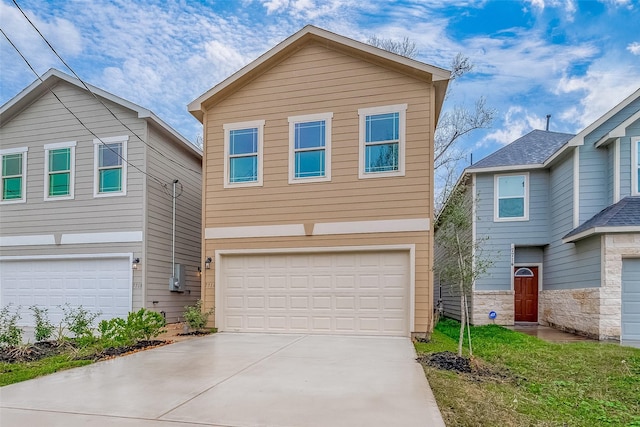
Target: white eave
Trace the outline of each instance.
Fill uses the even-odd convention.
[[[616,227],[593,227],[571,236],[562,239],[563,243],[571,243],[585,238],[596,234],[625,233],[636,233],[640,232],[640,226],[620,226]]]
[[[73,85],[83,90],[87,90],[83,84],[79,80],[56,69],[50,69],[38,79],[24,89],[18,94],[0,107],[0,126],[2,126],[46,93],[60,81]],[[183,145],[190,151],[198,156],[202,157],[202,151],[190,142],[174,129],[149,110],[92,85],[87,84],[87,86],[95,95],[124,107],[137,113],[138,118],[147,120],[160,127],[161,130]]]
[[[546,167],[546,162],[543,164],[532,164],[516,165],[500,166],[496,166],[481,168],[477,168],[469,167],[465,169],[465,172],[474,174],[477,173],[505,172],[517,171],[535,169],[542,169]]]
[[[259,57],[188,104],[188,111],[202,122],[204,114],[203,103],[220,93],[237,82],[252,76],[255,72],[291,47],[304,38],[312,38],[340,45],[348,49],[359,52],[370,57],[374,57],[383,62],[394,63],[414,70],[418,72],[430,74],[433,82],[439,82],[444,85],[444,90],[450,78],[450,71],[417,61],[331,32],[311,25],[307,25],[299,31],[286,39]]]
[[[639,110],[615,128],[598,140],[595,144],[596,147],[600,147],[609,143],[620,137],[624,137],[626,133],[626,128],[627,128],[640,119],[640,110]]]

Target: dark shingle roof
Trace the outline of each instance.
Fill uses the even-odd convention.
[[[563,239],[571,237],[593,228],[600,227],[617,227],[640,226],[640,196],[632,196],[624,198],[617,203],[606,208],[578,227],[567,234]]]
[[[466,169],[471,172],[475,169],[491,168],[495,167],[506,166],[531,165],[542,164],[575,135],[562,133],[539,130],[533,130],[515,141],[493,153]]]

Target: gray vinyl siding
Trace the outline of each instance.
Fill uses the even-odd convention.
[[[614,204],[614,172],[615,151],[614,146],[615,145],[611,144],[606,147],[607,157],[606,169],[607,177],[606,183],[607,193],[607,197],[606,199],[608,204]]]
[[[550,245],[546,247],[544,259],[543,281],[545,290],[581,288],[599,286],[600,274],[600,237],[596,236],[579,242],[566,244],[562,243],[562,237],[573,229],[573,156],[568,156],[562,161],[550,169],[551,216],[554,220],[551,226],[552,239]]]
[[[201,158],[185,149],[168,142],[165,136],[151,125],[149,131],[149,143],[160,152],[150,149],[147,153],[147,161],[149,176],[147,180],[147,209],[145,269],[146,275],[146,306],[156,311],[164,311],[169,322],[180,321],[185,306],[194,304],[200,296],[200,278],[196,272],[201,263],[201,172]],[[187,283],[185,293],[169,292],[169,280],[172,274],[172,182],[178,178],[176,205],[176,262],[185,266]],[[167,186],[163,189],[154,177],[158,179]],[[174,160],[185,167],[180,166],[170,160]]]
[[[515,253],[514,260],[516,264],[539,264],[543,263],[544,252],[542,247],[515,247]]]
[[[631,170],[632,166],[632,156],[631,154],[632,146],[630,137],[624,137],[620,139],[620,199],[631,195],[632,191],[632,174]],[[640,129],[637,129],[636,134],[640,135]]]
[[[529,220],[504,222],[494,222],[494,174],[478,174],[476,180],[477,204],[477,217],[476,235],[478,239],[486,239],[483,245],[482,255],[489,258],[494,262],[485,275],[476,281],[476,290],[511,290],[511,245],[520,246],[542,246],[549,243],[549,179],[547,170],[531,170],[529,174]]]
[[[132,167],[128,167],[126,196],[95,198],[93,194],[94,176],[94,136],[79,124],[75,119],[49,92],[0,128],[1,149],[28,147],[26,187],[26,203],[0,205],[2,211],[0,229],[1,235],[53,234],[128,231],[142,231],[142,200],[144,175]],[[143,170],[144,146],[107,112],[98,102],[85,92],[66,84],[59,84],[53,90],[71,110],[75,112],[92,131],[101,137],[130,135],[128,146],[128,161]],[[76,141],[75,156],[75,199],[44,201],[45,144],[64,142]],[[136,118],[133,113],[114,104],[108,104],[113,111],[134,131],[143,137],[146,127],[143,121]]]
[[[610,204],[610,198],[608,192],[607,180],[608,170],[608,150],[604,148],[595,148],[592,143],[585,143],[585,145],[579,147],[580,166],[579,187],[580,194],[579,209],[579,219],[580,223],[585,222]]]

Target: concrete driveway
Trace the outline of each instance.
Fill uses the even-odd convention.
[[[56,426],[191,426],[200,425],[234,427],[263,426],[277,427],[318,426],[406,426],[445,426],[420,365],[415,362],[415,353],[409,338],[250,334],[221,333],[206,337],[182,342],[0,388],[0,423],[1,427],[39,425]]]

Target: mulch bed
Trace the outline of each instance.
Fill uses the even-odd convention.
[[[455,372],[467,376],[471,379],[478,382],[490,381],[503,382],[522,381],[526,379],[513,374],[507,369],[490,365],[474,358],[460,357],[455,353],[447,351],[443,352],[433,353],[422,355],[416,359],[419,363],[433,368]]]
[[[53,341],[48,341],[14,347],[6,347],[0,348],[0,362],[8,363],[33,362],[48,357],[63,354],[71,354],[76,348],[72,341],[67,341],[60,343]],[[111,347],[97,353],[76,357],[75,360],[91,360],[95,361],[107,359],[159,346],[168,344],[172,341],[156,340],[150,340],[148,341],[140,341],[133,345],[115,348]]]
[[[213,332],[209,331],[203,331],[195,330],[197,331],[193,331],[184,333],[179,333],[176,335],[181,336],[200,336],[209,335]]]

